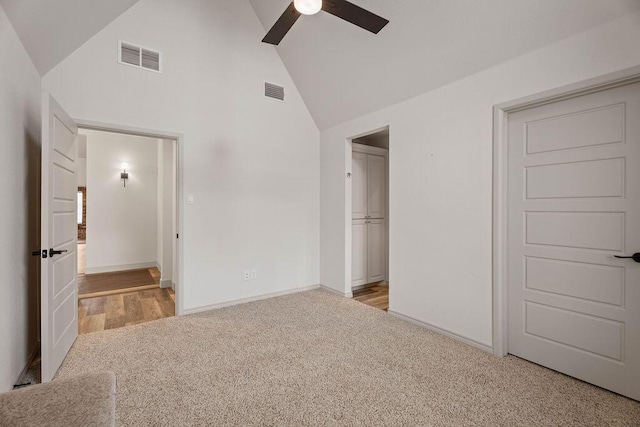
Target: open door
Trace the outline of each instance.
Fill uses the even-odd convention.
[[[77,312],[78,308],[77,289],[77,212],[76,139],[78,130],[73,121],[49,94],[44,93],[42,103],[42,167],[41,204],[41,299],[41,348],[42,382],[49,382],[54,376],[76,338],[78,333]]]

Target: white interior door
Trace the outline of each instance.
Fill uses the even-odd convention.
[[[372,155],[367,155],[367,202],[368,206],[367,211],[368,218],[384,218],[386,213],[386,158],[382,156]]]
[[[367,278],[367,245],[367,221],[363,219],[361,220],[354,220],[352,223],[352,286],[360,286],[368,283]]]
[[[367,155],[359,152],[352,152],[352,219],[363,219],[367,214]]]
[[[385,243],[386,239],[385,224],[385,219],[373,219],[368,221],[367,234],[368,252],[367,250],[368,266],[367,283],[379,282],[385,280],[385,269],[386,247]]]
[[[43,249],[47,256],[42,258],[41,279],[41,347],[42,381],[46,382],[52,379],[78,334],[77,307],[77,251],[77,198],[76,147],[77,127],[65,112],[50,95],[44,93],[42,109],[42,149],[41,240]]]
[[[582,96],[510,114],[508,133],[509,192],[508,215],[508,352],[534,362],[635,399],[640,399],[640,263],[615,257],[640,251],[640,84],[634,84]]]

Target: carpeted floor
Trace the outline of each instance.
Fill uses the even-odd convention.
[[[178,318],[170,318],[139,325],[79,336],[58,374],[58,378],[99,370],[114,370],[117,376],[117,425],[153,426],[220,425],[327,426],[357,425],[366,426],[498,426],[640,426],[640,403],[606,391],[514,357],[500,358],[395,318],[380,310],[318,290],[271,299]]]

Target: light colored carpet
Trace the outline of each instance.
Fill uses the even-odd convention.
[[[30,386],[6,393],[0,394],[0,425],[4,427],[64,427],[97,426],[110,427],[114,426],[116,397],[116,382],[115,375],[111,372],[98,372]]]
[[[117,425],[154,426],[216,425],[333,426],[351,425],[370,426],[450,426],[495,425],[512,426],[640,426],[640,403],[606,391],[514,357],[498,358],[480,350],[392,317],[382,311],[318,290],[261,301],[178,318],[170,318],[139,325],[79,336],[57,376],[61,378],[93,371],[110,370],[117,374]]]

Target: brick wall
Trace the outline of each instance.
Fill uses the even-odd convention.
[[[78,240],[85,240],[86,238],[86,187],[78,187],[78,192],[82,192],[83,196],[82,211],[82,224],[78,224]]]

